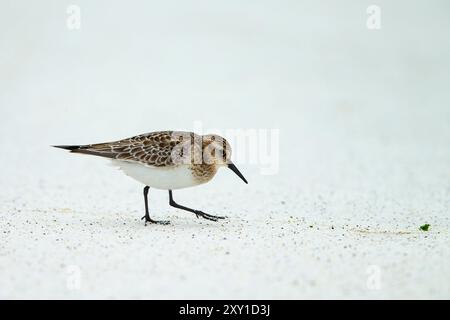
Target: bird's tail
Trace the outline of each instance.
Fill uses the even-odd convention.
[[[71,152],[79,152],[88,148],[88,146],[86,145],[55,145],[52,147],[68,150]]]
[[[55,145],[52,147],[68,150],[72,153],[85,154],[98,156],[110,158],[115,158],[117,153],[111,152],[111,149],[107,143],[106,144],[102,143],[104,144],[76,145]]]

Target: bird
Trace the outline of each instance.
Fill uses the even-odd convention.
[[[169,194],[169,205],[173,207],[193,213],[198,217],[215,222],[226,218],[222,216],[216,216],[178,204],[173,197],[173,190],[196,186],[210,181],[221,167],[226,167],[230,169],[248,185],[246,179],[231,160],[231,146],[225,138],[213,134],[199,135],[192,132],[180,131],[158,131],[138,135],[120,140],[109,142],[81,145],[56,145],[52,147],[68,150],[73,153],[97,156],[111,159],[113,165],[118,167],[128,176],[145,185],[143,189],[145,214],[141,219],[146,223],[167,225],[170,221],[152,219],[149,214],[148,195],[150,188],[168,190]]]

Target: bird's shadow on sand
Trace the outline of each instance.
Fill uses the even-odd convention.
[[[181,213],[166,212],[168,213],[161,212],[157,214],[151,215],[151,218],[158,221],[169,221],[170,223],[166,225],[151,223],[145,223],[142,218],[143,214],[140,210],[133,210],[125,212],[121,211],[99,211],[93,212],[69,208],[50,208],[35,210],[40,212],[53,213],[64,218],[64,222],[73,225],[96,225],[108,229],[116,229],[120,226],[125,226],[129,229],[138,230],[144,229],[163,230],[173,230],[173,228],[192,229],[205,229],[203,228],[214,229],[222,228],[232,222],[240,224],[242,219],[238,217],[225,216],[225,219],[221,219],[217,221],[212,221],[199,217],[197,218],[195,214],[179,212]]]
[[[206,228],[211,229],[216,229],[221,228],[230,223],[231,218],[230,217],[216,222],[207,220],[202,218],[198,218],[193,214],[169,214],[153,215],[151,218],[158,221],[169,221],[169,224],[145,223],[141,217],[142,213],[139,212],[125,213],[118,212],[113,215],[109,215],[109,218],[102,219],[102,226],[107,227],[116,228],[119,224],[125,225],[129,228],[137,231],[145,229],[162,231],[167,230],[173,230],[174,228],[191,229],[197,230]]]

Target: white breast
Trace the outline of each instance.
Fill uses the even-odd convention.
[[[170,190],[184,188],[194,186],[200,184],[200,182],[194,179],[191,171],[187,165],[182,165],[171,167],[161,167],[147,166],[134,162],[118,160],[112,160],[114,166],[118,166],[125,174],[146,185],[157,189]]]

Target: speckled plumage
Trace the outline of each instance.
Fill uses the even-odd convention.
[[[202,138],[200,136],[189,132],[159,131],[135,136],[117,141],[80,146],[78,149],[72,151],[78,153],[90,154],[119,160],[132,161],[151,166],[160,167],[166,167],[175,165],[175,161],[172,157],[172,152],[176,147],[184,143],[190,143],[191,139],[196,141]]]

